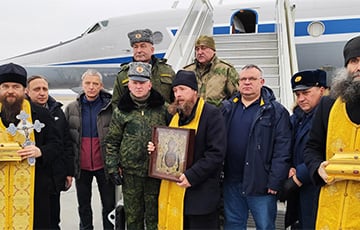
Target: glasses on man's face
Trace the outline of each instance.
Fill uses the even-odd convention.
[[[262,78],[251,77],[247,78],[243,77],[244,78],[239,78],[240,83],[241,82],[245,82],[249,81],[250,82],[254,82]]]

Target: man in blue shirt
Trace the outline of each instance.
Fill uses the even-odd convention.
[[[251,64],[243,67],[240,72],[239,77],[239,91],[235,96],[228,100],[223,102],[222,110],[226,121],[228,141],[228,146],[224,168],[224,197],[225,229],[246,229],[249,209],[254,219],[257,229],[275,229],[275,222],[277,211],[277,199],[276,194],[281,189],[283,181],[287,178],[289,168],[291,139],[291,131],[288,111],[281,104],[276,101],[272,90],[264,85],[263,70],[256,65]]]

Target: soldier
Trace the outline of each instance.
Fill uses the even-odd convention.
[[[129,70],[128,74],[129,78],[128,87],[125,91],[113,113],[108,133],[105,140],[107,150],[106,161],[110,177],[115,184],[119,185],[123,183],[122,187],[124,202],[124,208],[127,226],[127,229],[145,229],[144,222],[147,230],[157,229],[158,217],[158,199],[160,180],[148,177],[148,173],[149,157],[147,153],[146,146],[147,141],[151,139],[151,133],[153,125],[166,125],[166,112],[165,101],[161,94],[152,88],[152,82],[150,81],[151,71],[151,65],[143,62],[134,62],[128,64]]]
[[[143,62],[151,64],[151,81],[153,88],[159,92],[164,98],[166,102],[170,102],[172,93],[171,88],[172,79],[175,75],[175,73],[171,66],[167,64],[167,60],[165,59],[156,58],[154,55],[154,44],[152,35],[152,31],[148,29],[141,30],[136,30],[127,34],[130,40],[130,44],[133,49],[133,62]],[[113,108],[117,107],[117,106],[127,87],[129,80],[128,74],[129,66],[127,62],[121,65],[120,72],[115,80],[114,85],[112,101]]]
[[[215,43],[213,37],[202,35],[197,39],[195,46],[195,53],[196,59],[193,63],[184,67],[185,70],[190,70],[195,72],[197,80],[199,92],[199,96],[203,98],[207,102],[215,105],[216,106],[220,106],[222,100],[230,98],[237,90],[238,84],[238,74],[235,68],[230,64],[220,59],[216,56],[216,52]]]

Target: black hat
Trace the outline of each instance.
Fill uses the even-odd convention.
[[[5,82],[13,82],[22,84],[25,88],[26,86],[27,77],[27,73],[26,71],[22,66],[12,63],[8,63],[0,66],[0,84],[4,83]]]
[[[194,72],[192,71],[183,70],[179,70],[176,74],[176,75],[172,83],[172,87],[174,87],[180,85],[184,85],[189,87],[196,91],[198,90],[197,80]]]
[[[344,47],[343,54],[345,63],[345,67],[346,67],[348,63],[351,58],[360,57],[360,35],[349,40]]]
[[[151,64],[146,63],[142,62],[130,62],[129,65],[128,75],[131,80],[144,82],[150,80],[151,74]]]
[[[297,73],[292,76],[291,81],[292,89],[294,92],[300,90],[306,90],[310,88],[315,86],[318,87],[322,87],[320,86],[327,88],[326,83],[326,72],[322,70],[318,69],[316,70],[309,70],[301,71]]]
[[[149,29],[144,29],[142,30],[136,30],[128,33],[128,36],[130,40],[130,44],[132,47],[134,43],[143,42],[148,42],[152,44],[153,44],[153,38],[152,31]]]

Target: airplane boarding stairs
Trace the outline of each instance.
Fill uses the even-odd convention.
[[[214,35],[214,39],[216,44],[216,52],[218,57],[234,65],[234,67],[239,71],[245,64],[255,64],[262,68],[264,72],[265,85],[272,89],[277,99],[281,101],[280,94],[279,67],[278,42],[276,33],[245,33],[241,34],[221,35]]]
[[[220,35],[213,35],[216,46],[216,53],[218,57],[230,63],[239,71],[245,64],[255,64],[262,68],[264,72],[265,85],[269,87],[273,90],[277,100],[281,102],[280,93],[280,82],[278,44],[277,33],[244,33],[242,34]],[[285,229],[284,225],[285,209],[285,204],[278,202],[278,211],[276,221],[276,229]],[[256,229],[255,223],[249,212],[248,227],[250,229]]]

